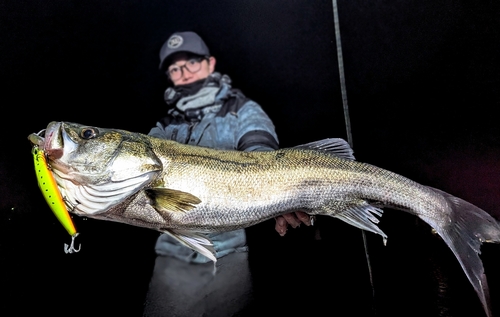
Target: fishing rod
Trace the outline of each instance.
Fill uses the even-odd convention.
[[[353,148],[353,144],[350,119],[347,98],[343,59],[341,41],[338,12],[337,0],[332,0],[333,8],[333,12],[335,33],[337,53],[337,57],[340,81],[342,100],[347,137],[349,145]],[[362,235],[365,254],[367,262],[368,270],[372,291],[372,296],[373,302],[375,297],[375,291],[372,271],[369,253],[368,250],[367,239],[365,231],[361,230]],[[373,304],[372,306],[372,310],[375,310]]]

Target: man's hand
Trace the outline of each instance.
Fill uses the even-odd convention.
[[[311,226],[313,217],[312,217],[305,213],[301,211],[297,211],[290,213],[282,215],[274,218],[276,219],[275,229],[281,236],[285,235],[287,230],[287,226],[290,225],[294,228],[298,227],[302,222],[307,226]]]

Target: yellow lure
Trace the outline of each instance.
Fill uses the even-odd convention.
[[[56,181],[47,163],[45,156],[44,151],[38,148],[38,146],[34,146],[32,151],[37,179],[39,187],[44,197],[52,211],[59,221],[70,235],[74,238],[78,235],[72,220],[61,195],[58,189]]]

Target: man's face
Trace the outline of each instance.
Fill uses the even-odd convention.
[[[199,80],[207,78],[214,70],[216,61],[214,57],[206,58],[201,59],[192,55],[184,53],[177,53],[173,58],[167,70],[167,74],[171,80],[174,86],[189,84]]]

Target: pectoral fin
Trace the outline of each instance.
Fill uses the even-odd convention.
[[[154,188],[150,188],[146,190],[148,196],[153,202],[153,207],[159,212],[186,212],[194,208],[197,203],[198,205],[201,201],[199,198],[189,193],[177,190],[167,188],[159,187]]]
[[[195,232],[186,230],[181,230],[167,229],[165,232],[174,238],[182,244],[196,251],[210,259],[215,263],[217,261],[216,254],[213,244],[210,240],[203,236]]]

